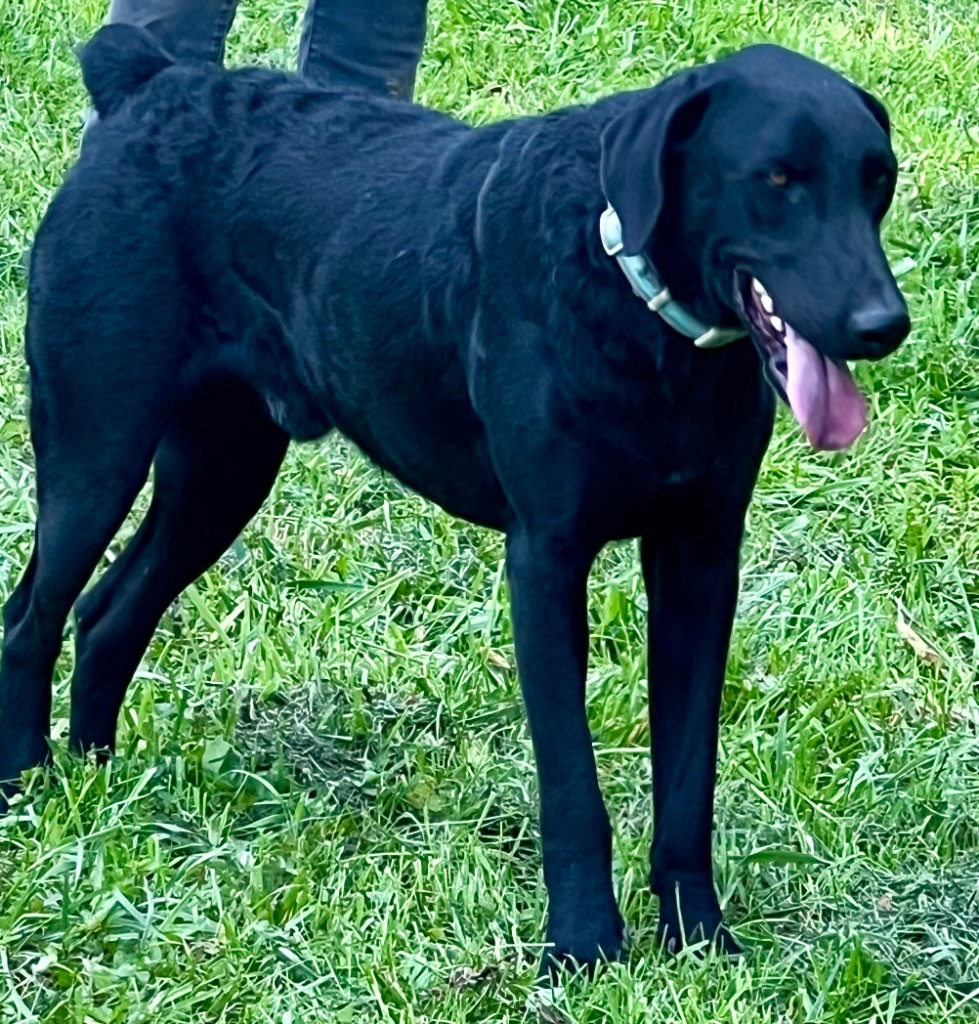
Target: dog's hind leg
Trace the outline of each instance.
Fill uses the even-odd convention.
[[[70,743],[75,750],[113,749],[117,718],[127,687],[162,614],[179,593],[219,558],[263,503],[272,486],[288,444],[288,435],[272,422],[259,398],[241,383],[226,381],[204,387],[181,409],[177,422],[164,436],[155,457],[153,499],[148,514],[128,546],[95,587],[81,598],[76,607],[77,632],[75,669],[71,690]]]
[[[3,648],[0,657],[0,783],[15,783],[23,770],[47,761],[51,703],[51,675],[61,647],[62,632],[69,610],[89,578],[145,480],[156,441],[157,422],[151,398],[126,404],[133,414],[128,422],[118,406],[94,405],[69,375],[62,375],[58,401],[48,385],[36,386],[30,421],[36,458],[37,516],[34,547],[27,570],[5,606]]]

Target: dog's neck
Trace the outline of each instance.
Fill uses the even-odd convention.
[[[747,332],[739,327],[712,327],[702,322],[684,307],[674,300],[648,257],[643,254],[626,255],[623,250],[621,221],[610,204],[600,217],[600,234],[604,251],[615,259],[636,295],[643,300],[649,309],[660,316],[672,329],[691,339],[697,348],[719,348],[746,337]]]

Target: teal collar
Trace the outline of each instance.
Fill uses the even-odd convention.
[[[629,256],[623,253],[622,228],[618,215],[610,205],[601,216],[600,223],[601,239],[606,252],[615,258],[635,293],[674,330],[691,339],[697,348],[715,348],[723,346],[746,336],[748,331],[739,328],[727,328],[709,327],[701,322],[672,298],[668,289],[662,282],[648,258],[643,254]]]

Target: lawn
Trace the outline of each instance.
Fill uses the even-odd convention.
[[[544,1004],[531,997],[546,910],[537,839],[534,771],[515,678],[500,537],[461,523],[400,487],[340,440],[294,447],[268,503],[228,554],[166,614],[128,696],[116,761],[102,770],[65,755],[70,643],[56,672],[56,770],[31,778],[26,796],[0,825],[0,1021],[6,1022],[559,1022],[961,1022],[979,1020],[979,293],[975,268],[979,235],[979,26],[973,0],[491,0],[434,0],[418,99],[476,122],[544,109],[650,83],[676,68],[763,38],[826,60],[887,101],[902,171],[887,243],[913,311],[914,333],[895,357],[857,372],[872,401],[873,429],[849,455],[814,455],[783,414],[753,502],[723,713],[715,850],[722,904],[749,954],[736,963],[666,962],[655,947],[655,902],[645,889],[651,828],[643,597],[634,544],[608,549],[592,576],[589,709],[603,785],[614,820],[616,884],[632,938],[628,963],[568,984]],[[99,23],[102,3],[2,0],[0,33],[0,597],[7,597],[27,561],[33,510],[22,341],[25,250],[44,206],[76,152],[85,100],[71,49]],[[298,36],[299,3],[245,2],[229,50],[230,63],[291,63]]]

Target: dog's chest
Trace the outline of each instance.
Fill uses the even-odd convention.
[[[733,465],[740,465],[746,455],[753,457],[770,426],[773,402],[753,359],[728,358],[722,371],[710,364],[710,353],[702,361],[697,353],[693,360],[676,360],[634,370],[625,366],[607,374],[604,380],[597,374],[586,387],[559,389],[551,398],[557,424],[591,452],[596,466],[609,467],[601,476],[613,474],[620,480],[639,480],[649,489],[685,484]]]
[[[612,499],[624,506],[640,504],[655,499],[665,491],[727,474],[744,472],[758,445],[756,436],[762,425],[747,418],[728,422],[707,410],[664,401],[642,405],[629,403],[620,398],[595,409],[591,416],[577,414],[575,425],[567,424],[568,431],[586,453],[583,484],[603,500]]]

